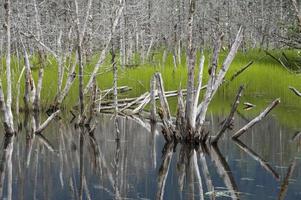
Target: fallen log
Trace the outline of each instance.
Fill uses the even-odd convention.
[[[232,137],[232,139],[236,139],[246,132],[247,130],[259,122],[265,117],[269,114],[269,112],[273,109],[280,103],[280,99],[277,99],[275,100],[261,113],[255,118],[252,120],[247,124],[235,133]]]

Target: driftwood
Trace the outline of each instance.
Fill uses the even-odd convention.
[[[277,99],[275,100],[261,113],[255,118],[252,120],[247,124],[235,133],[232,137],[234,139],[236,139],[246,132],[247,130],[259,122],[265,117],[269,114],[269,112],[273,109],[280,103],[280,99]]]

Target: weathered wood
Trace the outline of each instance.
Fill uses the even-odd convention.
[[[186,100],[185,113],[185,117],[187,129],[191,133],[194,128],[195,123],[192,118],[194,102],[194,74],[195,64],[196,50],[194,46],[193,33],[193,25],[194,17],[196,2],[195,0],[190,0],[189,3],[188,25],[188,30],[187,40],[188,44],[187,51],[187,67],[188,71],[187,84],[187,91]]]
[[[237,94],[235,98],[235,100],[232,106],[230,113],[227,118],[224,122],[221,129],[217,134],[211,141],[211,143],[217,143],[223,134],[227,129],[230,125],[233,120],[234,115],[237,109],[240,102],[240,99],[244,88],[245,87],[241,86],[240,87]]]
[[[210,81],[207,81],[212,84],[213,84],[215,80],[216,76],[216,71],[218,67],[219,56],[222,45],[223,39],[225,34],[221,33],[219,34],[218,34],[216,39],[215,40],[213,51],[213,54],[210,68],[208,69],[208,73],[210,76]]]
[[[106,57],[108,49],[110,45],[113,35],[114,34],[119,21],[120,16],[122,15],[123,9],[125,7],[121,6],[118,11],[117,15],[114,20],[111,32],[108,38],[107,38],[105,46],[101,53],[97,63],[94,68],[94,69],[86,86],[84,90],[84,94],[86,94],[89,90],[92,84],[93,78],[96,77],[100,67],[103,63]]]
[[[246,70],[254,63],[254,61],[250,61],[250,62],[239,70],[234,74],[231,76],[230,81],[233,81],[235,79]]]
[[[148,103],[149,105],[149,103],[151,99],[150,98],[150,94],[148,94],[146,98],[132,111],[132,114],[137,114],[143,110]]]
[[[39,68],[38,79],[36,86],[36,89],[33,104],[33,108],[35,111],[39,111],[40,107],[40,95],[42,88],[44,72],[45,64],[46,57],[44,51],[41,47],[38,47],[38,54],[39,60],[41,64]],[[40,25],[39,14],[37,5],[36,0],[34,0],[33,3],[34,3],[35,17],[35,21],[37,32],[37,37],[39,41],[42,37],[42,30]]]
[[[83,71],[82,52],[82,48],[81,33],[80,28],[79,11],[78,4],[77,0],[74,0],[75,6],[75,14],[76,19],[75,19],[77,35],[77,52],[79,77],[79,94],[80,118],[84,117],[83,116],[84,110],[84,96],[83,75]]]
[[[40,69],[39,67],[38,79],[36,88],[35,95],[33,103],[34,110],[38,111],[40,108],[40,96],[42,88],[44,73],[45,64],[45,60],[44,55],[42,51],[39,52],[39,57],[41,64]]]
[[[289,89],[293,91],[298,97],[301,97],[301,92],[295,88],[291,86],[289,86]]]
[[[119,112],[125,111],[124,110],[129,108],[136,104],[137,104],[141,101],[145,99],[149,94],[149,92],[147,92],[141,95],[141,96],[130,102],[124,107],[122,109],[121,108]],[[118,105],[118,102],[116,102],[116,105]]]
[[[200,135],[200,130],[205,120],[206,113],[209,105],[217,90],[222,83],[225,76],[235,56],[242,41],[243,37],[243,30],[241,26],[236,36],[236,38],[227,56],[222,65],[222,66],[217,75],[213,81],[212,75],[208,83],[208,85],[204,99],[200,105],[198,106],[197,121],[196,125],[198,130],[195,135],[195,137],[199,137]]]
[[[156,73],[154,76],[156,77],[157,82],[158,94],[161,106],[161,110],[160,110],[159,114],[163,122],[165,130],[163,133],[164,133],[166,139],[169,141],[172,139],[173,135],[173,124],[171,120],[171,117],[169,105],[167,99],[165,95],[163,81],[162,82],[162,77],[160,73]]]
[[[5,14],[5,22],[4,27],[6,31],[6,82],[7,92],[6,107],[7,107],[6,111],[8,116],[10,129],[13,129],[13,117],[11,108],[12,102],[12,91],[11,72],[11,0],[5,0],[4,4]]]
[[[154,75],[151,79],[150,84],[150,95],[151,107],[150,109],[151,115],[150,117],[152,122],[155,122],[156,120],[156,79]]]
[[[282,59],[279,59],[274,56],[266,50],[265,51],[266,55],[270,56],[270,57],[280,64],[282,66],[289,72],[292,73],[291,69],[290,71],[289,68],[280,60]]]
[[[57,94],[56,98],[55,96],[55,102],[54,104],[55,106],[57,110],[62,103],[69,91],[75,79],[76,75],[75,71],[73,69],[70,74],[69,74],[64,88],[61,93]],[[74,67],[76,64],[75,62]]]
[[[2,84],[0,79],[0,109],[2,113],[1,115],[3,120],[1,121],[3,121],[5,133],[11,135],[14,133],[14,130],[10,123],[10,119],[8,113],[5,101],[4,94],[2,88]]]
[[[185,107],[183,98],[183,94],[181,89],[179,89],[178,92],[178,98],[177,109],[176,126],[177,133],[176,138],[181,138],[186,136],[186,131],[184,131],[185,124]],[[179,132],[181,133],[178,133]]]
[[[246,132],[247,130],[259,122],[265,117],[269,114],[269,112],[275,108],[280,102],[280,99],[277,99],[275,100],[262,112],[255,118],[252,120],[247,124],[235,133],[232,137],[234,139],[236,139]]]
[[[89,112],[88,116],[89,116],[86,121],[85,124],[90,124],[91,121],[95,113],[96,105],[97,88],[97,86],[96,79],[94,79],[93,83],[93,87],[91,93],[90,101]]]
[[[198,82],[194,96],[193,105],[192,113],[191,115],[191,119],[192,127],[195,128],[196,121],[197,109],[198,104],[199,100],[200,93],[202,89],[202,87],[203,71],[204,67],[205,57],[202,50],[201,55],[199,67]]]
[[[20,107],[19,104],[20,90],[20,86],[21,80],[25,70],[25,67],[23,67],[20,73],[17,83],[17,88],[16,103],[16,115],[19,116],[19,111]]]
[[[114,108],[114,115],[116,121],[116,117],[118,113],[118,89],[117,91],[118,83],[118,71],[117,64],[115,60],[115,51],[113,43],[112,42],[111,55],[112,56],[111,60],[113,71],[113,97],[115,110]]]
[[[25,87],[24,100],[25,110],[28,111],[30,110],[32,106],[31,97],[31,91],[34,90],[35,86],[34,82],[33,82],[31,70],[30,65],[30,63],[26,49],[22,41],[21,40],[22,44],[24,53],[25,73]],[[35,95],[34,93],[33,96]]]
[[[46,119],[44,123],[42,123],[35,131],[34,130],[35,134],[41,134],[43,130],[45,130],[52,120],[55,119],[56,115],[57,117],[60,112],[60,110],[57,110],[57,111],[53,113]]]
[[[63,34],[62,30],[60,30],[59,35],[57,40],[58,56],[58,61],[57,59],[58,67],[57,65],[58,71],[58,79],[57,88],[57,92],[60,93],[62,89],[63,80],[64,76],[64,67],[63,58],[62,41],[61,43],[62,38],[62,34]]]
[[[164,118],[169,121],[171,117],[169,105],[166,97],[165,94],[164,86],[161,74],[159,73],[157,73],[154,75],[157,81],[158,94],[161,105],[161,107],[163,111]]]

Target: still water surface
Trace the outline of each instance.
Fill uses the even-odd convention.
[[[271,115],[235,142],[230,139],[231,131],[227,132],[220,141],[218,147],[202,147],[196,149],[178,144],[165,144],[164,140],[160,133],[160,127],[152,127],[140,121],[123,118],[118,119],[121,138],[120,142],[115,140],[115,127],[112,119],[108,116],[99,116],[97,125],[94,132],[81,131],[68,122],[56,121],[43,133],[43,137],[39,136],[30,139],[26,136],[24,127],[20,135],[15,138],[4,152],[1,146],[1,163],[0,168],[2,180],[3,197],[15,199],[77,199],[81,198],[86,199],[171,199],[223,199],[301,199],[301,173],[300,148],[301,140],[294,136],[297,130],[280,125],[275,118]],[[211,133],[218,131],[220,123],[225,117],[209,114],[207,120],[213,122],[209,129]],[[236,129],[244,125],[248,119],[237,115],[234,127]],[[14,148],[10,155],[10,147]]]

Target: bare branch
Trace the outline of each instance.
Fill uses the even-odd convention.
[[[269,112],[273,109],[280,103],[280,99],[277,99],[275,100],[261,113],[255,118],[252,120],[247,124],[235,133],[232,137],[234,139],[236,139],[246,132],[247,130],[259,122],[265,117],[269,114]]]

